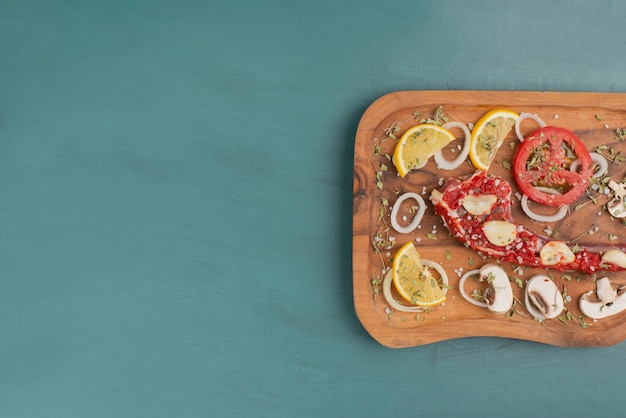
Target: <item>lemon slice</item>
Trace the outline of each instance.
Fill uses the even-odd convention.
[[[411,304],[421,306],[431,306],[440,304],[446,300],[445,294],[435,278],[431,274],[429,270],[421,263],[420,256],[412,242],[408,242],[399,249],[394,258],[392,264],[392,279],[395,287],[401,297]]]
[[[403,134],[395,148],[393,156],[393,162],[402,178],[413,169],[422,167],[428,159],[450,142],[456,138],[450,131],[437,125],[429,124],[420,124],[409,129]]]
[[[512,111],[501,109],[495,109],[486,113],[475,125],[471,133],[469,157],[476,169],[483,170],[487,170],[491,164],[504,139],[514,126],[519,115]]]

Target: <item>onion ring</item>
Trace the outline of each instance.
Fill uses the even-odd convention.
[[[552,215],[544,215],[533,212],[530,208],[528,204],[528,196],[524,194],[521,200],[521,206],[525,214],[532,219],[541,222],[555,222],[562,219],[566,216],[568,209],[567,205],[560,206],[558,211]],[[555,190],[550,188],[544,187],[536,187],[537,190],[547,193],[556,194],[560,194]]]
[[[461,294],[463,298],[472,304],[476,306],[485,308],[489,305],[485,302],[477,300],[468,295],[464,290],[464,285],[466,280],[471,276],[476,274],[480,274],[480,269],[471,270],[466,272],[461,278],[459,284],[459,289]]]
[[[453,121],[445,123],[442,128],[446,129],[455,128],[460,128],[463,132],[465,136],[463,147],[459,155],[453,161],[449,161],[444,158],[441,149],[434,153],[434,158],[439,168],[446,170],[452,170],[458,168],[465,160],[469,154],[470,146],[471,134],[467,126],[460,122]]]
[[[398,233],[407,234],[415,230],[421,221],[426,211],[426,204],[422,197],[418,194],[413,192],[406,192],[398,198],[394,205],[390,216],[392,226]],[[402,202],[410,198],[414,199],[417,202],[418,208],[416,213],[411,223],[405,227],[400,225],[397,220],[398,213]]]
[[[382,283],[383,287],[383,296],[390,307],[395,310],[403,312],[416,312],[414,313],[424,312],[424,307],[415,305],[409,306],[403,305],[397,302],[393,297],[391,293],[392,272],[390,269],[385,276]],[[441,265],[433,261],[425,259],[420,260],[423,265],[434,268],[440,274],[442,283],[442,291],[444,295],[447,293],[449,283],[447,274]]]
[[[406,306],[399,303],[394,299],[391,293],[392,271],[391,273],[391,269],[385,276],[382,283],[383,285],[383,294],[386,301],[389,306],[393,309],[398,311],[407,312],[423,312],[423,308],[419,306]]]
[[[424,266],[428,266],[433,268],[438,272],[441,277],[442,283],[443,284],[442,288],[442,292],[444,295],[446,294],[448,289],[447,287],[449,282],[448,281],[448,277],[445,271],[441,265],[433,261],[426,259],[421,259],[421,262]]]
[[[516,121],[515,127],[515,131],[520,142],[524,142],[524,137],[521,133],[520,128],[521,122],[526,119],[531,119],[538,124],[541,129],[547,126],[547,125],[538,115],[529,113],[521,112],[520,115]]]
[[[590,152],[591,157],[593,162],[594,162],[599,166],[598,170],[593,173],[592,178],[599,178],[608,172],[608,163],[605,157],[598,153],[594,152]],[[580,165],[580,161],[577,159],[570,164],[570,171],[575,172]]]

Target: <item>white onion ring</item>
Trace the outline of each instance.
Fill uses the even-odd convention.
[[[473,305],[485,308],[488,307],[488,303],[474,299],[465,292],[464,287],[465,281],[471,276],[476,274],[480,274],[480,269],[471,270],[466,272],[461,278],[459,284],[459,289],[462,297]]]
[[[426,204],[422,197],[418,194],[413,192],[406,192],[398,198],[393,207],[391,214],[391,223],[393,228],[398,232],[404,234],[410,233],[417,228],[425,213],[426,209]],[[400,225],[397,220],[398,213],[402,202],[408,198],[412,198],[417,202],[418,208],[416,213],[411,223],[405,227]]]
[[[391,293],[392,271],[390,270],[385,276],[383,280],[383,296],[390,307],[395,310],[405,312],[423,312],[425,307],[412,305],[413,306],[406,306],[399,303],[394,299]],[[421,263],[426,266],[433,267],[440,274],[443,286],[442,287],[442,291],[444,295],[447,293],[448,287],[448,277],[442,266],[435,262],[427,259],[422,259]]]
[[[599,169],[592,174],[592,178],[599,178],[608,172],[608,163],[605,157],[600,154],[595,152],[591,152],[590,155],[593,162],[597,163]],[[581,164],[579,159],[575,159],[570,165],[570,171],[575,172]]]
[[[532,219],[541,222],[554,222],[562,219],[566,216],[568,209],[567,205],[560,206],[558,211],[552,215],[544,215],[533,212],[530,208],[528,204],[528,196],[524,194],[521,200],[521,206],[525,214]],[[537,190],[547,193],[552,194],[560,194],[559,192],[553,189],[545,187],[536,187]]]
[[[448,277],[445,271],[441,265],[433,261],[426,259],[421,259],[421,261],[422,265],[431,267],[435,269],[439,274],[441,278],[442,282],[442,291],[444,295],[446,294],[448,289],[447,287],[449,282],[448,281]]]
[[[383,280],[383,294],[386,301],[389,306],[393,309],[398,311],[407,312],[423,312],[423,308],[419,306],[407,306],[399,304],[393,297],[391,293],[392,271],[391,273],[391,269],[385,276]]]
[[[452,170],[458,168],[465,160],[469,154],[470,146],[471,134],[467,126],[460,122],[453,121],[445,123],[442,128],[446,129],[455,128],[460,128],[463,132],[465,136],[463,147],[459,155],[453,161],[449,161],[444,158],[441,149],[434,153],[434,158],[439,168],[446,170]]]
[[[520,142],[523,142],[525,138],[521,133],[520,128],[521,122],[526,119],[531,119],[538,124],[541,129],[547,126],[547,125],[538,115],[529,113],[521,112],[520,115],[516,121],[515,127],[515,131]]]

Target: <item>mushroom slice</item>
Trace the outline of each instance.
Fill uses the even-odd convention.
[[[612,180],[610,180],[608,184],[609,188],[613,189],[614,198],[607,204],[607,208],[611,215],[617,218],[621,218],[626,217],[626,189],[623,183],[618,183]]]
[[[528,310],[537,320],[542,321],[545,319],[551,319],[557,317],[564,310],[564,303],[562,295],[553,281],[546,275],[539,274],[531,277],[526,286],[525,295],[525,304]]]
[[[510,310],[513,304],[513,294],[509,279],[505,271],[499,266],[495,264],[485,264],[480,270],[481,280],[486,280],[488,283],[488,287],[485,291],[483,296],[487,304],[487,308],[494,313],[504,313]]]
[[[596,280],[596,290],[597,296],[599,300],[606,304],[614,301],[617,297],[617,293],[612,287],[610,281],[608,277],[604,277]]]
[[[615,315],[626,309],[626,287],[622,286],[617,291],[613,290],[608,277],[604,277],[596,281],[597,291],[592,290],[580,296],[579,306],[582,313],[588,317],[594,319],[600,319]],[[603,299],[612,301],[606,303]],[[611,289],[607,290],[607,285]]]

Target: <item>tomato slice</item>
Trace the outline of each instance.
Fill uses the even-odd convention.
[[[593,174],[592,160],[588,151],[580,139],[572,132],[564,128],[552,126],[547,126],[536,131],[527,137],[520,146],[516,154],[513,168],[516,182],[523,193],[536,202],[551,206],[562,206],[573,202],[583,195]],[[580,161],[580,168],[576,171],[570,171],[571,163],[577,159]]]

